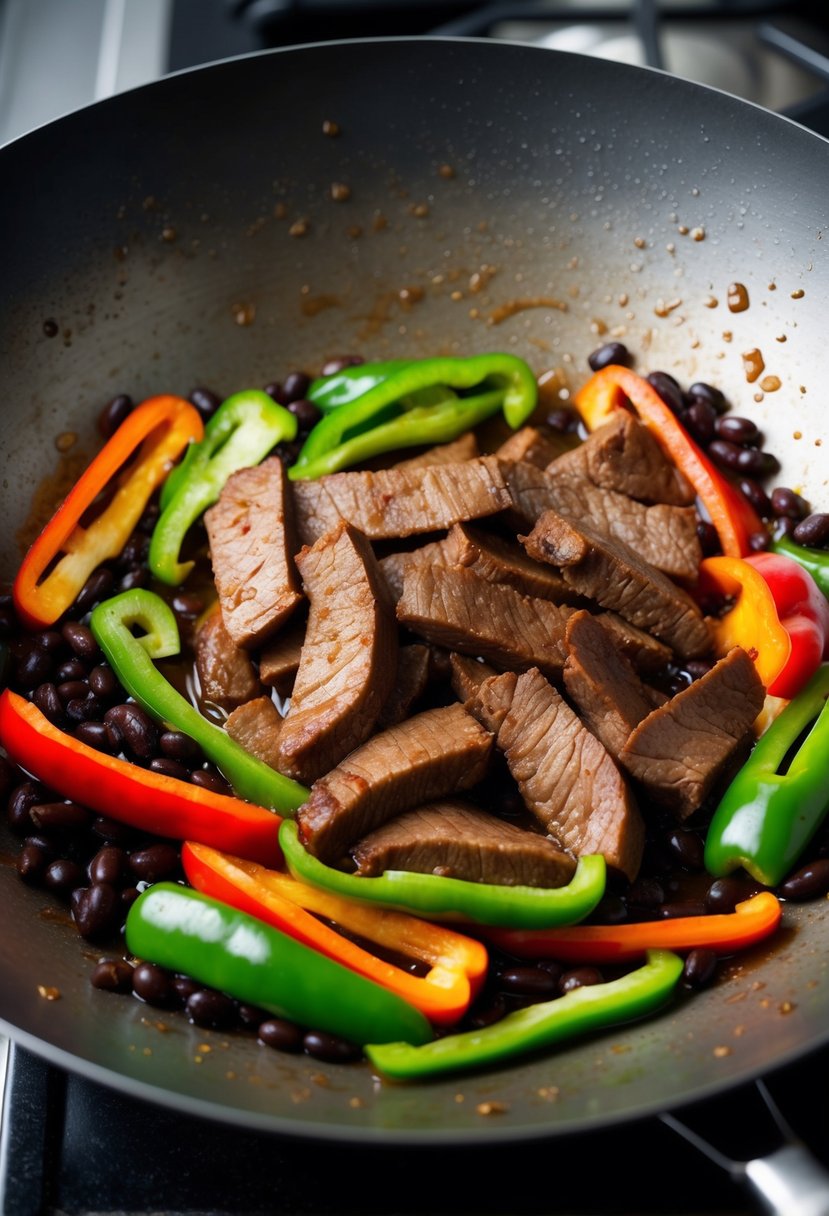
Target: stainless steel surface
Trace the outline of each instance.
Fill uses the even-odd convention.
[[[747,1162],[745,1169],[745,1176],[752,1192],[762,1205],[763,1210],[774,1216],[829,1216],[829,1175],[802,1146],[791,1144],[766,1157]]]

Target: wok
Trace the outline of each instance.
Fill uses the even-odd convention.
[[[825,319],[829,310],[829,265],[821,238],[829,192],[829,147],[823,140],[754,106],[658,73],[515,45],[459,40],[380,40],[303,47],[229,61],[169,78],[76,113],[12,143],[0,152],[0,265],[2,269],[2,572],[12,576],[34,493],[75,471],[94,446],[94,417],[108,396],[258,385],[333,353],[358,350],[372,358],[506,348],[576,384],[602,334],[623,336],[644,369],[667,368],[684,382],[705,378],[722,386],[739,411],[757,418],[784,464],[783,481],[826,503]],[[5,838],[0,876],[0,1020],[15,1039],[59,1064],[141,1097],[252,1128],[317,1138],[417,1145],[519,1140],[595,1129],[705,1098],[790,1062],[829,1041],[829,902],[790,907],[776,946],[741,956],[718,986],[642,1023],[496,1071],[426,1085],[379,1085],[366,1067],[339,1069],[191,1028],[181,1017],[165,1017],[166,1034],[141,1003],[96,992],[89,984],[90,961],[101,953],[82,942],[50,898],[21,884],[9,862],[14,843]],[[745,377],[742,354],[756,347],[782,386],[759,401]],[[731,314],[725,298],[733,280],[746,285],[751,307]],[[504,1105],[498,1119],[483,1119],[475,1108],[493,1100]],[[337,181],[351,188],[347,202],[331,199]],[[60,1000],[42,1000],[39,984],[59,988]],[[326,120],[340,124],[337,138],[322,133]],[[205,1040],[215,1049],[194,1063]]]

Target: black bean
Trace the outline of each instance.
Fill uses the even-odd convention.
[[[126,543],[116,562],[117,567],[122,570],[129,570],[143,563],[149,551],[150,537],[136,530],[131,536]]]
[[[113,749],[108,732],[104,724],[99,721],[81,721],[74,730],[74,737],[89,746],[106,753],[112,753]]]
[[[690,987],[697,989],[703,988],[710,984],[715,977],[717,965],[717,955],[713,950],[702,948],[695,948],[690,951],[686,958],[682,975],[683,982]]]
[[[118,821],[102,816],[96,816],[91,825],[92,832],[101,838],[112,843],[125,844],[134,839],[134,830],[127,825]]]
[[[300,433],[308,433],[321,417],[320,411],[314,403],[304,398],[291,401],[288,407],[289,411],[296,416]]]
[[[125,916],[129,909],[139,896],[140,893],[137,887],[129,887],[120,889],[119,896],[122,917]]]
[[[63,705],[55,683],[48,682],[39,685],[34,692],[33,701],[48,720],[54,724],[61,724],[64,718]]]
[[[299,441],[288,443],[282,443],[277,446],[275,453],[286,467],[293,465],[296,461],[299,455],[302,445]]]
[[[665,842],[673,858],[683,867],[687,869],[698,870],[703,868],[704,862],[704,847],[702,839],[696,832],[682,828],[677,828],[669,833],[665,838]]]
[[[96,604],[107,597],[112,589],[115,581],[113,572],[105,567],[100,567],[89,576],[74,601],[74,609],[81,613],[85,613]]]
[[[291,404],[305,398],[311,383],[311,379],[306,373],[299,371],[292,371],[286,377],[283,384],[283,391],[286,404]]]
[[[735,875],[730,875],[723,878],[716,879],[710,884],[705,901],[707,911],[711,913],[732,913],[737,904],[749,898],[757,889],[757,885],[746,877]]]
[[[113,670],[109,666],[98,664],[91,669],[88,679],[90,690],[103,701],[111,698],[120,692],[120,684]]]
[[[485,998],[477,1003],[470,1012],[467,1018],[467,1025],[472,1029],[482,1029],[503,1019],[507,1013],[507,1003],[501,995],[493,995]]]
[[[707,446],[715,436],[716,415],[712,406],[703,400],[699,399],[692,402],[682,417],[685,427],[702,446]]]
[[[186,766],[179,762],[165,757],[155,757],[148,764],[149,769],[162,775],[186,782],[190,780],[190,771]]]
[[[60,652],[65,649],[65,641],[60,633],[56,630],[45,630],[36,635],[34,640],[37,646],[53,655]]]
[[[285,1019],[279,1018],[269,1018],[258,1025],[258,1038],[263,1044],[280,1051],[294,1053],[299,1052],[303,1045],[303,1031],[293,1023]]]
[[[778,889],[780,895],[787,900],[796,901],[812,899],[825,895],[829,890],[829,859],[813,860],[788,876]]]
[[[809,508],[805,500],[793,490],[787,487],[778,486],[774,488],[771,494],[771,503],[774,514],[779,517],[789,518],[796,521],[802,519],[808,514]]]
[[[64,706],[71,700],[79,698],[85,698],[89,692],[89,685],[83,680],[71,680],[58,683],[56,690],[60,699]]]
[[[132,989],[134,994],[150,1005],[162,1007],[167,1006],[172,1000],[172,991],[169,973],[162,968],[152,963],[146,962],[140,962],[135,967],[132,974]]]
[[[118,590],[122,592],[145,587],[149,581],[149,574],[148,570],[142,567],[138,567],[126,573],[120,580],[118,584]]]
[[[663,885],[655,878],[642,877],[632,884],[627,894],[627,901],[630,906],[652,909],[661,906],[665,899],[665,893]]]
[[[714,665],[712,661],[703,659],[698,659],[694,660],[687,660],[685,663],[685,668],[692,680],[696,680],[711,671]]]
[[[69,621],[64,624],[61,631],[63,636],[76,656],[82,658],[90,659],[99,654],[98,645],[89,627],[75,621]]]
[[[727,469],[736,471],[740,466],[740,458],[745,450],[727,440],[716,438],[710,443],[708,451],[711,456],[718,464]],[[746,474],[753,475],[749,469],[742,469]]]
[[[68,858],[60,858],[51,862],[45,870],[43,880],[45,886],[56,894],[65,896],[85,882],[85,875],[80,865]]]
[[[748,539],[749,547],[752,552],[763,552],[769,549],[771,542],[771,537],[766,531],[752,532]]]
[[[706,905],[704,900],[695,900],[689,899],[662,904],[660,911],[661,919],[675,919],[702,916],[706,914]]]
[[[365,362],[364,357],[357,355],[343,355],[330,358],[325,362],[321,370],[321,376],[329,376],[352,366],[357,366]]]
[[[718,414],[724,413],[729,406],[721,390],[704,382],[695,382],[688,388],[688,395],[691,400],[701,399],[711,405]]]
[[[153,532],[160,516],[160,508],[157,503],[151,502],[145,509],[137,525],[139,531],[148,535]]]
[[[32,845],[38,848],[51,860],[55,855],[57,846],[55,838],[46,833],[36,833],[27,836],[24,840],[24,845]]]
[[[775,531],[775,537],[778,538],[782,536],[790,537],[796,527],[796,523],[795,519],[788,517],[781,517],[778,521]]]
[[[98,428],[103,438],[109,439],[130,414],[134,407],[132,399],[127,394],[119,394],[111,399],[101,410],[98,417]]]
[[[201,596],[192,592],[187,593],[180,593],[175,596],[172,601],[173,610],[179,615],[186,619],[193,620],[199,616],[204,608],[204,602]]]
[[[792,539],[800,545],[818,548],[823,548],[829,546],[829,513],[821,513],[817,512],[809,515],[796,525],[792,533]]]
[[[740,450],[736,465],[737,471],[756,480],[764,480],[776,474],[780,469],[779,461],[772,453],[758,449],[750,448],[745,448]]]
[[[123,742],[134,756],[145,759],[151,758],[156,752],[158,733],[157,726],[141,707],[134,703],[125,703],[111,708],[104,713],[104,721],[109,733],[113,748],[118,749]]]
[[[565,406],[561,406],[550,410],[546,416],[546,423],[552,430],[562,434],[569,434],[574,433],[578,430],[580,418],[577,412],[573,409]]]
[[[66,704],[66,715],[72,723],[81,723],[100,720],[105,708],[98,699],[90,693],[85,697],[74,698]]]
[[[498,985],[501,990],[510,994],[542,998],[552,996],[557,990],[558,978],[552,976],[547,972],[534,966],[514,965],[498,973]]]
[[[133,967],[124,960],[113,959],[111,960],[102,960],[96,965],[91,974],[90,979],[93,986],[98,989],[111,992],[124,993],[130,992],[132,984]]]
[[[41,802],[32,805],[29,812],[32,823],[38,828],[45,830],[70,830],[83,828],[88,826],[92,818],[92,813],[86,808],[72,801],[59,801],[47,803]]]
[[[49,861],[48,854],[35,844],[25,844],[17,858],[16,866],[19,876],[27,883],[34,885],[41,881]]]
[[[90,881],[94,883],[107,883],[113,886],[119,886],[126,877],[128,862],[127,856],[124,850],[114,845],[106,845],[97,852],[89,863],[88,872]]]
[[[240,1023],[244,1028],[257,1030],[260,1025],[265,1021],[269,1019],[268,1013],[262,1009],[256,1006],[242,1002],[237,1004],[237,1015]]]
[[[284,406],[288,405],[288,399],[280,382],[270,382],[264,386],[263,391],[274,399],[278,403]]]
[[[30,813],[31,807],[44,799],[45,789],[38,783],[30,781],[24,781],[15,787],[10,794],[7,806],[7,819],[10,826],[13,830],[25,834],[31,831],[34,825]]]
[[[667,373],[661,371],[657,371],[647,375],[647,381],[675,414],[679,415],[684,409],[685,403],[682,391],[674,377]]]
[[[563,972],[559,982],[559,991],[562,996],[577,988],[603,983],[604,976],[596,967],[583,966]]]
[[[71,681],[82,680],[86,679],[88,675],[87,667],[79,658],[73,658],[64,662],[57,670],[55,674],[55,682],[59,684]]]
[[[220,1030],[232,1028],[236,1021],[236,1008],[232,1000],[222,993],[214,990],[204,988],[193,993],[187,1000],[185,1008],[188,1017],[196,1026]]]
[[[206,422],[220,406],[223,398],[207,387],[200,386],[193,389],[187,398],[195,407]]]
[[[170,877],[179,867],[179,856],[177,850],[173,845],[165,843],[157,843],[138,851],[132,852],[129,857],[129,866],[133,874],[140,880],[151,883]]]
[[[348,1063],[358,1060],[363,1056],[361,1047],[342,1038],[317,1030],[305,1032],[303,1039],[303,1047],[305,1052],[315,1058],[326,1062],[337,1063]]]
[[[18,769],[4,756],[0,754],[0,798],[7,798],[15,783],[19,778],[20,774]]]
[[[195,769],[191,775],[191,783],[200,787],[211,791],[215,793],[227,795],[231,793],[231,787],[219,774],[208,769]]]
[[[53,660],[49,652],[31,644],[22,654],[18,656],[15,665],[15,680],[22,689],[34,689],[39,685],[49,681],[53,671]]]
[[[556,960],[548,959],[538,960],[536,964],[538,968],[546,972],[555,979],[557,986],[564,971],[563,965]]]
[[[718,534],[715,527],[709,521],[701,519],[697,521],[696,529],[702,552],[704,556],[712,556],[721,552],[721,546]]]
[[[770,520],[774,514],[771,500],[762,487],[752,480],[745,478],[740,481],[739,486],[742,493],[761,518]]]
[[[202,990],[203,986],[191,977],[184,975],[174,975],[170,982],[171,990],[174,1000],[183,1007],[191,996],[195,993]]]
[[[593,371],[598,371],[609,365],[619,365],[631,368],[633,360],[631,353],[625,345],[616,341],[605,344],[595,350],[589,355],[587,360],[588,364]]]
[[[159,747],[164,756],[170,759],[181,761],[198,761],[202,759],[202,752],[197,743],[184,733],[179,731],[164,731],[159,737]]]
[[[618,895],[607,892],[602,898],[591,914],[591,919],[594,923],[603,924],[620,924],[628,919],[628,910],[625,901]]]
[[[748,444],[759,444],[760,434],[756,424],[750,419],[728,414],[716,420],[716,432],[719,437],[739,445]]]

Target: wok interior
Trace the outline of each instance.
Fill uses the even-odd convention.
[[[3,576],[10,579],[31,528],[31,496],[43,483],[72,477],[95,447],[95,414],[116,391],[144,396],[206,384],[224,393],[276,379],[298,366],[314,371],[329,354],[358,351],[369,358],[510,349],[565,390],[585,378],[588,352],[615,337],[636,353],[638,370],[668,369],[684,384],[702,378],[723,387],[738,413],[755,417],[784,466],[780,480],[825,505],[824,321],[829,284],[820,244],[829,162],[824,141],[742,102],[655,73],[524,47],[460,41],[400,40],[325,45],[255,56],[167,79],[44,128],[1,151],[4,180],[30,183],[26,195],[6,191],[0,205],[3,278]],[[252,1125],[313,1135],[419,1141],[530,1136],[582,1129],[681,1103],[782,1063],[826,1039],[825,904],[790,909],[783,938],[734,961],[730,980],[652,1020],[505,1070],[423,1086],[379,1085],[366,1068],[337,1070],[304,1058],[278,1057],[241,1038],[228,1042],[130,1001],[93,992],[88,983],[91,949],[4,865],[0,872],[7,926],[0,945],[0,1015],[23,1040],[71,1065],[143,1094]],[[765,393],[746,381],[743,354],[758,349],[780,390]],[[746,286],[751,306],[735,314],[726,305],[731,282]],[[506,1107],[502,1118],[486,1121],[477,1107],[496,1099]],[[216,1040],[208,1065],[193,1065],[204,1038]],[[58,986],[61,1001],[42,1001],[38,984]],[[336,182],[349,186],[348,200],[334,200]]]

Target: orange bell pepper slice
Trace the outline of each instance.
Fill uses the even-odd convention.
[[[489,962],[485,945],[442,926],[397,911],[361,904],[305,884],[285,874],[187,840],[181,854],[187,879],[197,890],[251,914],[406,999],[435,1024],[452,1025],[462,1017],[482,985]],[[317,918],[321,917],[382,948],[429,964],[425,976],[416,976],[369,952]]]
[[[146,400],[130,414],[90,464],[30,548],[18,572],[12,591],[17,614],[28,628],[40,628],[53,624],[70,606],[93,570],[102,563],[117,556],[136,526],[153,492],[159,487],[188,443],[203,438],[203,424],[197,410],[189,402],[168,394]],[[135,455],[135,460],[120,477],[113,499],[87,529],[80,524],[81,517],[127,461]]]
[[[595,373],[574,396],[574,403],[591,432],[609,421],[615,410],[631,405],[640,419],[652,432],[663,448],[694,488],[718,534],[725,555],[740,557],[750,551],[749,536],[764,529],[762,522],[752,506],[739,490],[720,473],[709,458],[687,433],[671,410],[648,382],[629,369],[618,365],[609,365]]]
[[[530,959],[546,958],[564,962],[606,964],[629,961],[644,956],[648,949],[687,951],[697,948],[708,948],[724,955],[747,947],[772,934],[780,923],[782,912],[780,901],[770,892],[762,892],[736,905],[735,913],[696,916],[611,926],[583,925],[547,930],[486,930],[487,938],[501,949],[518,957]]]
[[[712,591],[733,600],[733,606],[721,617],[708,618],[717,654],[724,655],[735,646],[742,646],[752,657],[761,680],[768,691],[788,662],[792,647],[791,638],[779,618],[770,587],[760,572],[747,562],[738,558],[719,556],[702,560],[698,591],[703,595]]]

